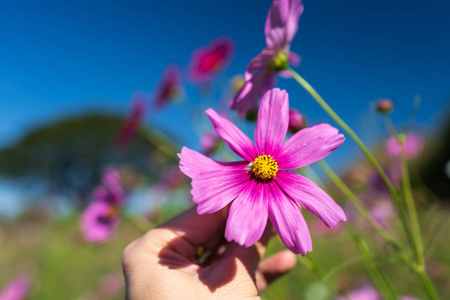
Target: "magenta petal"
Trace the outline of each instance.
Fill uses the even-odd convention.
[[[331,228],[335,226],[340,221],[346,221],[346,215],[340,206],[335,203],[333,199],[312,181],[300,175],[284,171],[279,171],[276,176],[276,181],[285,194],[290,198],[298,203],[302,207],[319,217],[325,224],[327,226]]]
[[[289,0],[289,14],[286,25],[286,35],[287,33],[286,40],[289,45],[292,41],[298,29],[299,18],[303,12],[304,8],[303,4],[302,4],[301,0]]]
[[[307,252],[312,251],[312,243],[310,233],[305,220],[297,204],[286,196],[280,189],[276,183],[270,184],[272,196],[270,196],[269,205],[269,217],[273,225],[283,242],[289,250],[296,254],[301,254],[305,256]]]
[[[237,93],[230,103],[230,107],[234,110],[239,112],[240,117],[244,117],[246,112],[250,112],[258,110],[259,101],[262,95],[274,86],[276,82],[276,77],[274,73],[270,72],[261,72],[254,75],[250,80],[246,82],[244,86],[239,93]]]
[[[245,185],[250,179],[250,172],[245,169],[249,163],[247,161],[229,162],[225,163],[215,161],[195,151],[183,146],[182,151],[178,156],[180,157],[180,170],[192,179],[192,188],[191,193],[193,197],[193,202],[199,204],[197,209],[200,214],[208,213],[212,213],[219,210],[225,206],[239,195],[245,187]]]
[[[252,141],[237,127],[233,123],[222,117],[218,114],[212,109],[205,110],[205,112],[211,121],[217,132],[226,143],[227,143],[231,150],[241,157],[249,161],[253,161],[258,155],[257,151]]]
[[[103,181],[103,185],[106,187],[109,192],[107,196],[112,204],[123,204],[125,200],[124,195],[124,193],[120,183],[120,176],[118,172],[114,169],[110,168],[104,172],[102,180]]]
[[[302,59],[302,57],[298,54],[294,52],[290,51],[289,52],[288,58],[289,60],[289,64],[295,67],[297,67],[300,63]]]
[[[296,169],[313,163],[327,156],[345,141],[343,134],[338,134],[338,130],[328,124],[321,124],[301,130],[291,137],[274,155],[280,169]]]
[[[265,49],[259,54],[254,58],[251,60],[246,69],[245,78],[246,81],[249,81],[252,77],[254,75],[259,72],[261,72],[269,68],[271,62],[272,62],[275,52],[269,49]]]
[[[242,245],[249,247],[258,241],[261,237],[267,224],[268,210],[267,185],[256,181],[250,181],[244,190],[233,202],[231,206],[225,232],[225,236],[228,241],[232,241],[233,240]]]
[[[286,41],[287,33],[286,25],[289,13],[289,0],[283,0],[279,1],[273,1],[272,5],[266,18],[265,27],[265,37],[267,46],[271,49],[276,51],[282,48],[286,45]]]
[[[193,202],[198,204],[197,210],[199,214],[212,213],[221,209],[241,194],[250,180],[250,171],[245,170],[246,164],[239,166],[233,166],[223,167],[219,169],[206,171],[200,173],[192,179],[192,188],[191,193],[193,197]]]
[[[245,161],[229,162],[219,162],[215,161],[196,151],[183,146],[181,153],[178,154],[180,161],[180,170],[185,174],[191,178],[195,178],[198,174],[206,171],[215,170],[219,169],[225,166],[244,166],[243,168],[249,163]]]
[[[303,11],[303,5],[300,0],[281,0],[273,2],[266,19],[265,26],[265,33],[266,43],[269,48],[276,51],[285,48],[287,51],[297,31],[299,19]]]
[[[247,112],[255,112],[258,108],[260,99],[264,94],[266,92],[274,86],[276,81],[276,75],[275,71],[270,69],[270,64],[273,58],[274,52],[268,49],[264,50],[250,62],[246,69],[245,78],[246,82],[239,92],[234,96],[230,103],[231,109],[240,112],[240,117],[244,117]]]
[[[280,147],[283,142],[286,135],[289,123],[289,103],[287,91],[276,88],[265,93],[262,100],[259,110],[257,122],[255,130],[255,138],[257,147],[260,155],[266,155],[271,154]]]

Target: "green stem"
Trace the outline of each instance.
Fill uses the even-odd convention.
[[[428,242],[426,247],[424,247],[424,255],[430,249],[432,245],[434,240],[438,234],[441,229],[444,228],[445,223],[447,222],[449,218],[448,215],[445,215],[441,217],[438,223],[434,228],[429,234],[428,236],[429,236]]]
[[[404,147],[404,143],[402,141],[402,151],[401,155],[402,167],[402,179],[404,195],[408,212],[411,222],[414,239],[414,251],[416,256],[417,266],[415,270],[421,279],[430,299],[438,299],[438,296],[432,283],[427,273],[425,264],[423,243],[420,228],[420,226],[414,201],[409,175],[408,163],[407,160]]]
[[[370,253],[369,249],[365,241],[361,239],[357,233],[349,226],[345,226],[345,227],[348,234],[354,243],[358,250],[364,258],[364,262],[368,271],[372,278],[376,287],[383,292],[384,296],[388,299],[394,300],[398,299],[397,294],[394,288],[388,278],[384,275],[379,266]]]
[[[298,261],[304,265],[309,269],[312,271],[320,278],[335,292],[349,299],[349,298],[345,292],[340,289],[337,285],[323,269],[318,265],[316,261],[312,259],[310,255],[308,253],[308,255],[304,257],[298,256]]]
[[[375,169],[379,174],[392,196],[398,212],[404,230],[411,245],[414,245],[414,238],[408,223],[408,220],[405,212],[402,206],[398,195],[388,177],[378,162],[368,149],[356,134],[334,111],[326,102],[315,90],[311,85],[292,69],[288,69],[293,78],[304,88],[336,123],[341,126],[343,130],[349,134],[349,135],[355,142]]]
[[[406,263],[408,267],[412,267],[412,263],[408,257],[403,251],[401,246],[395,241],[387,231],[382,228],[379,224],[367,210],[360,202],[359,200],[332,169],[329,166],[324,160],[318,161],[319,165],[333,182],[341,191],[352,203],[358,211],[369,223],[388,243],[392,245],[399,254],[402,261]]]
[[[421,280],[430,299],[434,300],[438,300],[440,298],[439,297],[429,277],[424,268],[417,272]]]
[[[424,266],[423,248],[423,244],[421,235],[420,226],[414,201],[410,181],[409,172],[407,159],[404,150],[404,145],[402,142],[402,151],[401,155],[402,169],[402,182],[404,195],[407,209],[411,223],[412,231],[414,239],[414,250],[416,257],[417,264],[420,266]]]
[[[146,141],[157,149],[168,158],[173,160],[178,161],[179,159],[176,153],[174,153],[171,149],[167,147],[162,143],[161,144],[161,139],[158,138],[152,135],[146,130],[144,128],[140,128],[140,133],[142,136]],[[172,144],[177,145],[171,139],[159,132],[156,133],[161,136],[162,136],[166,139],[170,140]],[[152,130],[155,131],[155,129]]]
[[[365,260],[365,258],[361,256],[359,256],[347,260],[335,266],[329,271],[328,271],[327,275],[330,277],[334,276],[335,274],[344,269],[352,265],[366,261]]]
[[[132,217],[128,214],[123,214],[124,219],[128,220],[128,221],[141,231],[144,233],[146,233],[151,229],[154,227],[153,223],[145,218],[140,216],[134,217]]]
[[[383,118],[386,128],[390,136],[391,136],[397,139],[398,141],[398,136],[397,131],[396,131],[391,119],[388,115],[384,115]]]

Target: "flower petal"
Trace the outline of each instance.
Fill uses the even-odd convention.
[[[272,196],[270,196],[269,205],[269,217],[274,227],[280,236],[281,239],[288,249],[297,254],[301,253],[304,257],[307,252],[312,251],[312,243],[310,234],[305,220],[301,213],[300,209],[296,203],[287,197],[280,189],[276,183],[273,180],[270,185]]]
[[[202,172],[192,179],[192,188],[191,193],[193,197],[193,202],[198,204],[197,210],[199,214],[212,213],[221,209],[241,194],[250,180],[250,172],[245,169],[246,163],[245,165],[237,166],[223,167],[219,169]]]
[[[266,195],[268,186],[265,184],[254,180],[247,183],[247,185],[243,192],[234,200],[231,206],[228,219],[226,226],[225,236],[228,241],[234,240],[241,245],[248,247],[250,247],[260,239],[266,226],[268,217],[268,199]]]
[[[212,108],[205,111],[205,112],[211,121],[217,132],[228,145],[232,151],[241,157],[249,161],[253,161],[258,155],[256,148],[252,141],[238,128],[231,122],[217,114]]]
[[[249,163],[244,161],[230,162],[219,162],[212,159],[194,150],[190,149],[186,147],[183,147],[181,153],[178,154],[180,161],[179,167],[182,172],[191,178],[195,178],[199,173],[207,171],[219,169],[224,166],[239,166],[243,165],[245,169],[245,165]]]
[[[182,151],[178,156],[180,157],[180,167],[181,171],[192,179],[192,188],[191,193],[193,197],[193,202],[199,205],[197,209],[199,214],[210,213],[220,210],[239,195],[245,187],[245,183],[250,180],[250,172],[245,169],[248,165],[248,161],[226,162],[217,162],[195,151],[183,146]]]
[[[289,13],[289,0],[281,0],[279,1],[273,1],[272,5],[266,18],[265,27],[265,37],[267,46],[271,49],[276,51],[284,47],[286,43],[287,30],[286,25]]]
[[[345,141],[343,134],[338,134],[338,130],[328,124],[321,124],[301,130],[294,135],[273,155],[280,169],[296,169],[313,163],[327,156]]]
[[[286,25],[286,40],[289,45],[292,41],[298,29],[298,27],[299,19],[303,12],[304,8],[303,4],[302,4],[301,0],[289,0],[289,14]]]
[[[289,123],[289,103],[287,91],[276,88],[265,93],[262,100],[259,110],[257,122],[255,130],[255,138],[257,147],[260,155],[271,154],[280,147],[286,135]]]
[[[102,180],[104,185],[108,190],[109,191],[108,195],[109,201],[113,204],[123,204],[125,200],[123,190],[120,184],[120,176],[118,172],[114,169],[110,168],[104,172]]]
[[[300,175],[284,171],[279,171],[276,176],[276,182],[284,193],[290,198],[298,203],[302,207],[319,217],[324,222],[326,226],[332,228],[340,221],[346,221],[346,215],[340,206],[336,204],[331,197],[312,181]]]
[[[245,76],[245,81],[249,81],[255,73],[263,72],[264,70],[268,69],[275,53],[275,52],[269,49],[265,49],[259,54],[254,58],[251,60],[246,69]]]

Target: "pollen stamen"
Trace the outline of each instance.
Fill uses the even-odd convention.
[[[269,155],[263,155],[258,157],[257,157],[252,164],[252,170],[255,176],[261,179],[266,180],[274,178],[277,173],[278,169],[278,166],[275,160]]]

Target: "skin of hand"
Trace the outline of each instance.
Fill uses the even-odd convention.
[[[126,299],[134,300],[147,299],[260,299],[258,293],[266,288],[269,283],[292,269],[296,263],[296,256],[288,250],[281,251],[263,260],[267,244],[274,231],[272,225],[268,225],[261,239],[254,245],[248,248],[241,246],[234,242],[227,242],[224,238],[225,227],[228,214],[228,207],[213,214],[198,215],[194,208],[188,210],[165,223],[149,231],[145,235],[128,245],[123,254],[123,267],[126,284]],[[203,253],[213,253],[206,262],[200,263],[198,257],[198,249],[203,249]]]

